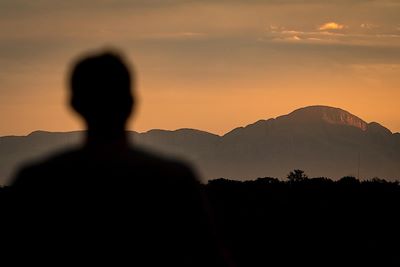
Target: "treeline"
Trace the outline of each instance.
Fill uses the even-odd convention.
[[[360,181],[353,177],[344,177],[337,181],[326,178],[308,178],[301,169],[289,173],[287,181],[281,181],[275,178],[262,178],[252,181],[235,181],[222,178],[210,181],[204,188],[214,212],[215,221],[222,239],[231,252],[239,266],[305,266],[309,265],[330,266],[400,266],[400,186],[398,182],[390,182],[376,178],[369,181]]]

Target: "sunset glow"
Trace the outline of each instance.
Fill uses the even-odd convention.
[[[346,26],[337,23],[335,22],[329,22],[324,24],[319,27],[319,30],[340,30],[344,28]]]
[[[29,2],[8,0],[0,2],[0,122],[0,136],[27,134],[35,130],[64,131],[80,129],[84,127],[66,105],[68,99],[67,82],[70,63],[84,52],[109,46],[121,49],[135,68],[139,101],[134,119],[130,125],[131,130],[144,131],[155,128],[169,129],[194,128],[222,134],[236,127],[288,113],[297,108],[312,105],[325,105],[343,108],[369,122],[377,121],[394,132],[400,131],[399,103],[400,89],[400,1],[301,1],[291,0],[281,4],[277,1],[155,1],[97,1],[95,5],[78,1],[51,1]]]

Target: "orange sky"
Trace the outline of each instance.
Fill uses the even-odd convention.
[[[0,135],[25,134],[35,130],[66,131],[83,128],[79,121],[66,106],[66,77],[70,62],[83,52],[110,45],[122,49],[137,71],[139,104],[131,128],[140,131],[156,128],[166,129],[195,128],[221,134],[239,126],[243,126],[261,119],[279,116],[300,107],[319,104],[343,108],[369,122],[375,120],[395,132],[400,131],[400,16],[400,2],[385,0],[380,1],[334,0],[327,4],[322,0],[299,1],[289,0],[284,2],[251,0],[247,1],[181,1],[177,0],[157,1],[97,1],[95,5],[78,1],[12,1],[0,2]]]

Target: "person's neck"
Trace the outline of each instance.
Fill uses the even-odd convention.
[[[116,148],[122,148],[128,146],[128,140],[126,131],[124,129],[114,130],[106,129],[99,130],[101,129],[93,129],[89,128],[86,133],[86,137],[85,144],[88,147],[93,147]]]

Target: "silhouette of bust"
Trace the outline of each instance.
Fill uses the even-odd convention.
[[[71,90],[71,106],[84,120],[87,126],[86,139],[82,147],[56,154],[41,162],[22,168],[16,177],[12,187],[18,197],[15,202],[22,217],[24,236],[33,236],[29,240],[42,239],[43,249],[66,259],[75,259],[82,257],[93,262],[109,260],[113,263],[120,262],[136,263],[144,261],[140,266],[153,266],[162,263],[163,266],[223,266],[220,248],[213,232],[197,179],[190,167],[178,161],[157,156],[130,145],[127,139],[125,126],[135,103],[130,72],[120,56],[112,52],[106,52],[86,57],[78,61],[72,70],[70,86]],[[65,244],[73,242],[73,249],[65,251]],[[63,249],[56,249],[59,244]]]

